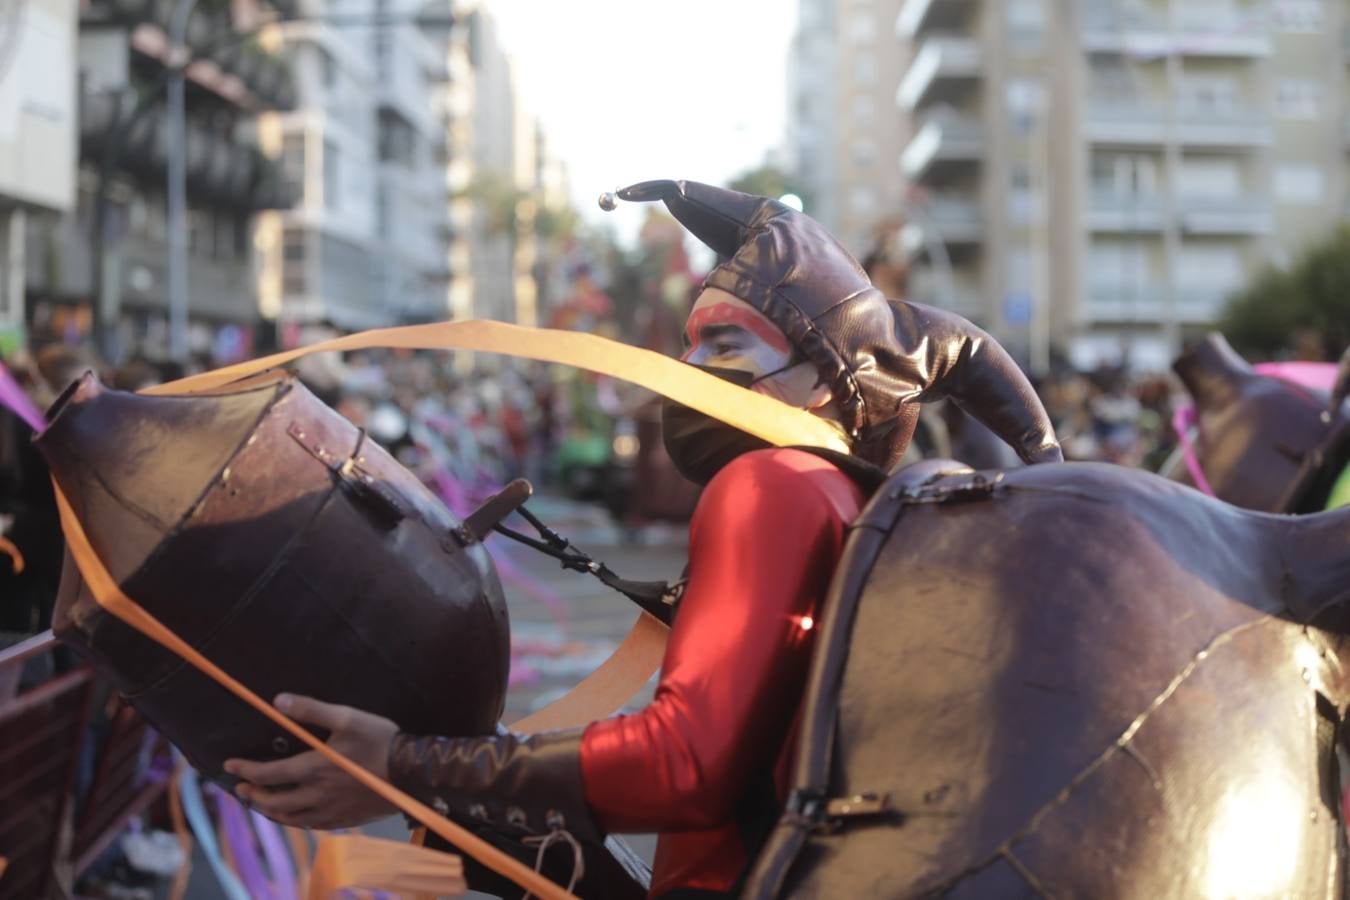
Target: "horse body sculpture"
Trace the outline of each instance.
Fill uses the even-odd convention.
[[[509,658],[506,610],[497,576],[484,548],[409,471],[291,378],[204,395],[148,397],[105,390],[88,374],[59,399],[37,444],[107,568],[129,596],[197,649],[266,698],[286,689],[378,712],[414,729],[449,735],[491,732],[502,709]],[[93,658],[124,694],[207,775],[218,776],[224,758],[286,756],[298,750],[289,737],[197,670],[108,613],[92,599],[68,559],[54,618],[56,634]]]
[[[1350,380],[1350,351],[1342,361],[1338,386],[1329,392],[1295,384],[1285,379],[1258,373],[1216,332],[1177,359],[1174,367],[1193,399],[1199,431],[1195,446],[1198,464],[1215,496],[1240,507],[1262,511],[1303,513],[1322,510],[1336,480],[1350,462],[1350,409],[1343,403]],[[1162,475],[1195,487],[1196,480],[1178,455],[1164,467]]]
[[[1335,745],[1350,695],[1338,605],[1350,599],[1350,511],[1290,519],[1240,511],[1147,473],[1092,464],[1045,465],[994,476],[924,464],[896,473],[863,513],[835,583],[808,696],[793,800],[763,854],[746,896],[1020,897],[1025,896],[1338,896],[1342,873]]]

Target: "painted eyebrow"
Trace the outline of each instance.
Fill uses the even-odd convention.
[[[751,333],[741,326],[733,324],[710,324],[699,327],[699,343],[711,342],[723,337],[748,337]]]
[[[791,349],[787,338],[766,320],[757,314],[722,303],[718,303],[692,313],[685,329],[686,338],[691,339],[695,331],[702,335],[703,321],[712,320],[709,324],[738,324],[746,333],[758,336],[776,349],[785,351]]]

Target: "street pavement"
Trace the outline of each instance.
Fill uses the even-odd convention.
[[[638,613],[636,606],[589,575],[563,570],[556,560],[495,534],[487,542],[502,577],[510,614],[513,646],[512,673],[504,718],[507,724],[545,705],[571,687],[607,657],[627,633]],[[554,530],[623,577],[638,580],[675,580],[685,564],[687,531],[682,525],[653,525],[635,529],[618,528],[602,507],[579,503],[555,496],[544,495],[533,498],[527,507]],[[224,900],[225,895],[215,881],[204,858],[196,852],[186,900]],[[409,833],[401,817],[392,817],[362,828],[366,834],[405,841]],[[655,838],[641,835],[626,838],[650,863]],[[629,703],[628,710],[639,708],[650,700],[654,680]],[[526,523],[514,519],[510,525],[534,536]]]

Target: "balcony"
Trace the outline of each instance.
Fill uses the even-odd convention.
[[[1163,197],[1104,190],[1094,190],[1090,196],[1086,220],[1089,229],[1096,232],[1139,233],[1159,232],[1163,230],[1165,219]]]
[[[1158,106],[1125,106],[1096,102],[1089,98],[1085,116],[1085,134],[1090,142],[1123,146],[1141,146],[1161,144],[1166,142],[1168,132],[1166,111]]]
[[[913,40],[929,30],[962,31],[968,20],[969,14],[976,0],[905,0],[900,7],[895,26],[896,37],[906,40]]]
[[[1238,197],[1230,198],[1200,197],[1181,197],[1175,203],[1184,233],[1196,235],[1228,235],[1247,236],[1268,234],[1272,228],[1272,212],[1270,200],[1263,198]]]
[[[896,94],[897,104],[906,111],[912,111],[929,102],[950,100],[965,87],[981,76],[981,55],[976,41],[958,37],[930,37],[924,41],[898,86]]]
[[[1164,321],[1167,305],[1167,288],[1163,283],[1149,284],[1095,284],[1089,286],[1084,311],[1086,321],[1098,323],[1155,323]]]
[[[1272,139],[1272,131],[1268,117],[1250,112],[1182,107],[1176,111],[1175,139],[1178,143],[1195,147],[1239,149],[1268,146]],[[1146,146],[1167,143],[1172,132],[1166,107],[1158,106],[1130,106],[1096,105],[1090,101],[1085,117],[1085,132],[1088,140],[1095,143],[1122,146]]]
[[[1091,53],[1125,54],[1136,59],[1163,58],[1172,55],[1215,58],[1256,58],[1269,56],[1274,49],[1263,18],[1255,13],[1187,19],[1184,6],[1179,7],[1182,17],[1175,25],[1170,24],[1163,12],[1121,8],[1117,4],[1097,1],[1088,4],[1083,14],[1080,35],[1084,51]]]
[[[983,133],[977,122],[957,116],[944,114],[929,117],[901,154],[900,165],[903,173],[909,180],[919,180],[936,166],[949,164],[964,165],[977,163],[982,159],[984,148]]]
[[[1272,131],[1269,118],[1263,115],[1235,110],[1225,110],[1182,108],[1177,110],[1177,136],[1181,143],[1198,147],[1213,147],[1236,148],[1268,146],[1272,140]]]
[[[195,318],[200,316],[212,319],[245,322],[253,320],[256,316],[255,286],[250,268],[246,263],[236,259],[211,259],[195,253],[188,256],[189,314]],[[163,310],[167,308],[167,246],[164,242],[131,234],[114,249],[122,257],[123,302],[126,306],[144,309]]]
[[[949,245],[979,243],[983,238],[983,222],[980,208],[976,199],[957,196],[938,196],[932,198],[924,208],[921,221],[917,215],[916,222],[922,227],[931,231],[936,238]]]
[[[1214,322],[1222,313],[1229,292],[1222,288],[1177,288],[1174,293],[1174,304],[1169,306],[1167,284],[1161,283],[1130,285],[1105,284],[1089,285],[1082,318],[1089,323],[1139,323],[1154,324],[1172,321],[1183,324],[1206,324]]]
[[[1221,316],[1229,298],[1237,290],[1220,287],[1195,288],[1191,287],[1180,287],[1176,293],[1176,321],[1187,324],[1206,324],[1214,322]]]

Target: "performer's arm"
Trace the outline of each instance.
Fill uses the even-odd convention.
[[[800,468],[833,471],[805,454],[782,452],[741,457],[713,479],[700,502],[691,527],[689,581],[676,619],[654,701],[639,713],[593,723],[585,732],[580,760],[587,799],[600,822],[610,831],[703,828],[727,821],[748,780],[758,768],[772,765],[797,707],[809,659],[811,617],[825,591],[843,539],[843,522],[826,495]]]

